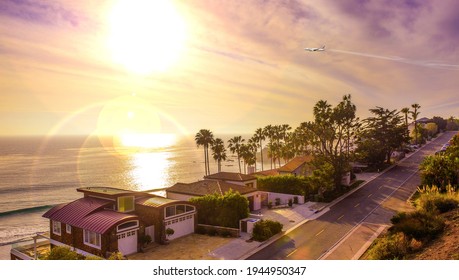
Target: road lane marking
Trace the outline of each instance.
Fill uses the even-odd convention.
[[[367,196],[368,198],[372,196],[372,193]]]
[[[296,249],[294,250],[287,255],[286,257],[289,257],[297,251],[299,249]]]
[[[324,232],[324,229],[323,229],[314,236],[317,236]]]
[[[357,203],[354,207],[355,208],[359,206],[360,204],[361,203]]]
[[[337,220],[339,220],[344,217],[344,214],[340,216]]]

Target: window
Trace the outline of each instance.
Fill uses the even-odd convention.
[[[174,216],[176,214],[175,210],[175,206],[168,206],[170,207],[166,207],[166,217]]]
[[[66,225],[66,231],[69,235],[70,234],[72,233],[72,229],[71,225],[67,224]]]
[[[84,244],[86,245],[100,249],[101,247],[101,235],[97,233],[88,230],[84,230]]]
[[[165,217],[171,217],[177,215],[183,214],[184,213],[191,212],[195,211],[195,208],[196,207],[187,205],[179,204],[180,205],[169,206],[165,208]]]
[[[61,222],[56,221],[52,221],[52,227],[53,233],[60,236],[61,234]]]
[[[132,228],[137,227],[139,226],[139,222],[137,221],[132,221],[128,222],[121,224],[117,226],[117,230],[118,232],[124,230]]]
[[[133,211],[134,209],[134,196],[127,196],[125,197],[119,197],[118,200],[118,211],[121,212],[126,212]]]

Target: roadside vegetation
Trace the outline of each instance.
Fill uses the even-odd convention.
[[[254,226],[253,230],[252,239],[256,241],[262,242],[279,233],[282,231],[283,226],[280,222],[276,221],[268,220],[261,220],[255,223]]]
[[[364,256],[365,259],[411,259],[415,258],[416,254],[437,239],[444,231],[448,224],[452,222],[443,217],[449,217],[448,213],[457,210],[459,206],[458,175],[459,165],[459,136],[455,135],[448,144],[448,147],[443,151],[433,156],[426,157],[420,166],[421,176],[421,186],[419,186],[417,192],[413,197],[413,202],[416,207],[415,211],[408,213],[402,212],[397,214],[391,219],[392,225],[386,234],[376,240]],[[458,215],[452,215],[455,220]]]

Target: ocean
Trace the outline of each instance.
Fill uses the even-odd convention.
[[[72,201],[83,196],[75,189],[85,186],[107,186],[132,190],[150,190],[167,188],[178,182],[187,183],[202,179],[204,175],[204,155],[202,147],[197,148],[193,138],[184,137],[160,148],[135,148],[115,147],[108,138],[100,139],[96,137],[68,136],[59,137],[8,137],[0,138],[0,246],[6,246],[19,240],[32,236],[37,232],[49,231],[49,221],[40,216],[54,205]],[[239,172],[237,158],[228,151],[227,161],[222,163],[222,171]],[[210,167],[211,173],[217,172],[217,165],[211,157]],[[265,169],[269,169],[269,164],[264,163]],[[0,254],[0,259],[5,258],[4,254]]]

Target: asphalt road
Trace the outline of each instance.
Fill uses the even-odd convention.
[[[445,143],[458,132],[446,132],[427,144],[394,167],[372,180],[356,191],[338,202],[332,203],[330,209],[316,219],[307,222],[246,259],[254,260],[283,259],[310,260],[319,259],[332,249],[356,227],[372,214],[386,201],[391,198],[407,199],[417,188],[414,184],[404,184],[417,174],[419,164],[426,155],[433,154]]]

